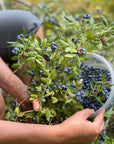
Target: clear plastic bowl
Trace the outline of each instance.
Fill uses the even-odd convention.
[[[95,53],[87,53],[87,58],[89,58],[89,60],[83,62],[89,66],[92,66],[96,68],[103,68],[109,71],[111,75],[112,84],[114,84],[114,66],[110,63],[103,57]],[[92,114],[91,117],[96,117],[104,108],[106,112],[107,111],[114,105],[114,86],[112,86],[111,89],[111,91],[109,96],[107,100],[103,106],[102,104],[102,107]]]

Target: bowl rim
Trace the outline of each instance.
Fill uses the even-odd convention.
[[[95,117],[103,110],[105,110],[105,112],[109,110],[110,110],[110,109],[114,104],[114,85],[112,86],[111,87],[111,91],[109,97],[105,103],[106,104],[102,105],[102,107],[93,113],[90,117]],[[98,54],[94,53],[90,53],[88,52],[86,56],[89,57],[98,59],[98,60],[103,62],[107,67],[111,75],[112,83],[113,85],[114,83],[114,69],[112,64],[102,56]]]

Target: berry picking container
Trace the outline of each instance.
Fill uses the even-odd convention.
[[[110,63],[103,57],[95,53],[87,53],[87,58],[89,58],[89,60],[85,61],[84,60],[84,64],[87,64],[89,66],[93,66],[93,67],[102,69],[102,68],[109,71],[111,76],[111,83],[114,84],[114,66]],[[110,110],[111,106],[112,108],[114,104],[114,86],[111,86],[111,91],[109,96],[107,100],[101,108],[94,112],[95,113],[90,116],[92,117],[96,117],[104,108],[106,112],[107,111]]]

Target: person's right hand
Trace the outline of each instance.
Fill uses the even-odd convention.
[[[80,111],[73,115],[62,123],[60,124],[62,128],[61,127],[61,131],[63,131],[63,143],[70,144],[82,144],[89,143],[97,139],[97,138],[99,134],[103,130],[104,126],[103,118],[104,116],[104,111],[103,111],[95,118],[93,122],[88,121],[87,119],[92,113],[93,115],[94,110],[86,109],[81,111]]]

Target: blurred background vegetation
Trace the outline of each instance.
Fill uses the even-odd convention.
[[[32,11],[35,15],[43,21],[44,36],[47,38],[53,35],[53,37],[57,38],[56,37],[56,34],[58,30],[63,31],[63,35],[64,33],[67,37],[68,36],[71,34],[70,31],[67,31],[66,33],[66,29],[62,15],[65,13],[65,15],[73,15],[77,20],[85,14],[88,13],[92,15],[92,16],[95,20],[95,22],[99,22],[101,21],[101,17],[102,15],[106,17],[109,25],[114,25],[113,18],[114,20],[114,0],[68,0],[70,1],[62,0],[53,0],[55,1],[49,0],[4,0],[0,0],[0,8],[1,10],[6,9],[15,9],[28,10]],[[97,51],[107,59],[114,65],[114,34],[113,31],[111,35],[105,35],[106,41],[101,49],[95,50]],[[7,120],[14,120],[14,117],[15,115],[13,111],[14,111],[15,103],[13,99],[7,98],[6,101],[7,102],[6,109],[7,112],[6,117]],[[113,116],[110,121],[109,127],[108,128],[108,134],[112,137],[114,138],[114,116]],[[56,25],[54,25],[50,24],[50,19],[52,23],[56,21]]]

